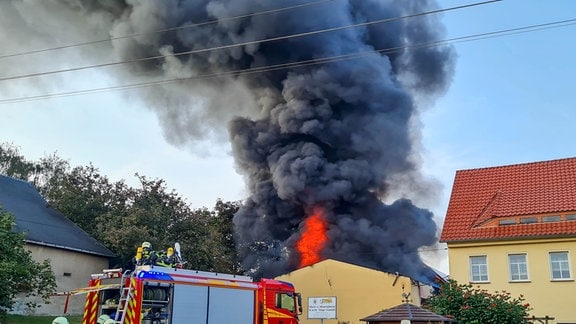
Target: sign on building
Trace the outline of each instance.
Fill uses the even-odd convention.
[[[337,319],[336,304],[336,296],[331,296],[329,297],[308,297],[308,319]]]

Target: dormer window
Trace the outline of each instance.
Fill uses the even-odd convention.
[[[507,218],[502,218],[497,221],[498,226],[521,225],[543,223],[547,223],[569,221],[576,221],[576,213],[572,212],[573,213],[561,214],[535,215],[516,216]],[[494,221],[489,223],[493,226],[497,223],[495,219]]]
[[[553,215],[549,216],[543,216],[542,218],[542,222],[557,222],[561,221],[561,216],[559,215]]]
[[[516,224],[516,220],[514,219],[504,219],[499,221],[499,225],[503,226],[504,225],[514,225]]]
[[[527,224],[536,223],[538,222],[538,218],[536,217],[522,217],[524,218],[520,218],[520,224]]]

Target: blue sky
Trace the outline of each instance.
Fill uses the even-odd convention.
[[[453,44],[458,57],[452,83],[447,93],[421,115],[423,173],[441,182],[443,188],[437,200],[424,202],[422,207],[431,209],[441,221],[446,211],[454,174],[457,170],[546,160],[576,156],[573,131],[576,120],[576,65],[574,61],[576,54],[576,24],[565,27],[549,29]],[[129,184],[136,184],[134,173],[166,180],[169,189],[174,189],[196,207],[212,207],[217,198],[225,200],[238,200],[245,197],[243,178],[235,172],[228,143],[202,143],[193,150],[176,147],[165,142],[157,117],[143,106],[139,98],[128,91],[123,91],[15,103],[1,104],[0,141],[16,144],[27,159],[36,159],[54,152],[75,166],[92,163],[113,180],[125,179]],[[445,13],[444,22],[449,38],[471,35],[576,18],[576,0],[505,0],[496,3]],[[65,77],[53,82],[40,80],[38,87],[61,89],[70,82],[92,86],[105,85],[111,82],[105,72],[92,72],[79,78]],[[0,82],[0,99],[24,95],[22,88],[36,85]],[[15,48],[5,48],[3,54],[31,48],[14,38],[8,30],[2,29],[0,39],[5,44],[13,44]],[[0,59],[4,70],[26,68]],[[441,1],[444,8],[471,2]]]
[[[576,65],[573,60],[576,55],[576,24],[565,27],[541,30],[454,44],[458,57],[453,82],[448,92],[422,115],[423,126],[424,168],[428,174],[439,179],[443,185],[442,199],[435,205],[430,207],[438,217],[444,217],[447,207],[454,176],[457,170],[548,160],[576,156],[573,131],[576,120]],[[497,3],[444,14],[444,21],[450,38],[534,25],[576,18],[576,1],[505,0]],[[440,264],[440,269],[447,270],[445,264]]]
[[[455,170],[546,160],[576,156],[576,148],[573,144],[573,126],[576,122],[576,87],[573,79],[576,74],[576,65],[573,61],[576,53],[576,24],[565,27],[542,30],[507,36],[454,44],[458,57],[453,83],[448,93],[423,115],[424,130],[423,141],[426,151],[425,168],[432,174],[442,179],[448,196]],[[576,18],[576,2],[555,0],[551,1],[508,0],[493,4],[445,14],[445,23],[450,38]],[[447,207],[441,206],[440,213]]]

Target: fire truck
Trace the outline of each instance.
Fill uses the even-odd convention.
[[[140,266],[131,271],[122,271],[122,269],[109,269],[91,276],[88,287],[81,290],[87,294],[82,324],[96,324],[98,319],[105,313],[118,324],[223,324],[227,323],[244,324],[298,324],[298,316],[302,311],[301,297],[291,283],[270,279],[261,279],[256,281],[252,277],[157,266]]]

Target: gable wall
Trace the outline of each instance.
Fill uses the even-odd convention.
[[[460,284],[470,284],[470,275],[469,256],[487,255],[489,283],[471,283],[476,287],[487,290],[491,293],[504,290],[511,293],[512,298],[522,295],[533,309],[529,314],[538,317],[550,316],[555,317],[557,323],[568,322],[576,322],[576,313],[574,313],[573,298],[576,286],[574,280],[576,276],[576,238],[564,238],[558,239],[462,243],[448,243],[450,276]],[[572,278],[566,281],[551,281],[549,253],[555,251],[568,251]],[[508,261],[508,254],[525,253],[527,257],[528,276],[529,280],[525,282],[511,282]]]
[[[32,258],[39,263],[46,259],[50,259],[52,268],[56,277],[57,287],[57,292],[63,292],[87,286],[91,274],[100,272],[109,267],[108,258],[78,252],[55,248],[32,244],[27,244],[26,248],[32,252]],[[37,314],[43,314],[58,315],[63,313],[65,306],[66,297],[62,296],[55,296],[51,298],[51,303],[47,305],[41,304],[42,306],[33,311]],[[85,298],[85,294],[75,295],[69,298],[68,313],[73,314],[82,314]],[[19,314],[27,314],[31,311],[24,305],[25,299],[21,299],[15,307],[13,312]],[[65,277],[65,273],[70,274]]]

